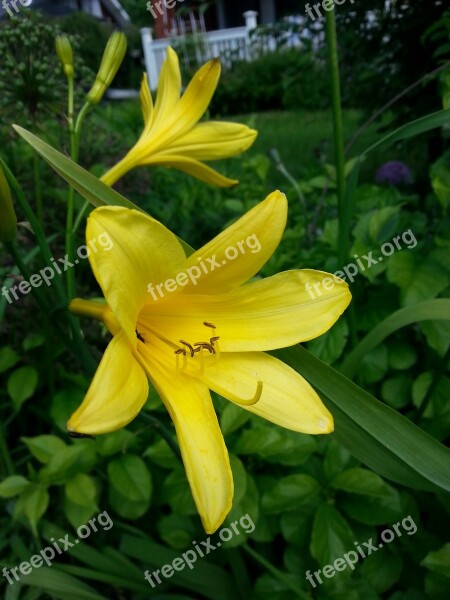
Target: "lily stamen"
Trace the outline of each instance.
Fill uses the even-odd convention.
[[[196,352],[200,351],[201,348],[204,348],[208,350],[210,354],[215,354],[215,350],[212,344],[210,344],[206,342],[201,342],[197,343],[194,343],[194,346],[196,346],[200,347],[193,351]]]
[[[189,348],[191,357],[194,357],[194,349],[191,344],[183,340],[179,340],[180,343],[188,347]]]
[[[187,365],[186,350],[184,349],[179,349],[175,351],[176,359],[176,376],[177,376],[182,372],[184,371]],[[179,363],[180,355],[183,355],[183,364],[181,368]]]

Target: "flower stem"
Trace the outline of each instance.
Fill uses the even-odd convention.
[[[339,264],[345,264],[349,250],[350,216],[345,214],[345,160],[342,115],[339,64],[337,42],[335,11],[326,11],[326,28],[327,44],[332,100],[335,156],[338,201],[339,221],[339,249],[338,254]]]
[[[80,135],[83,121],[90,107],[90,103],[85,103],[78,115],[75,125],[73,118],[73,81],[70,86],[71,79],[69,79],[69,122],[71,146],[71,159],[76,163],[78,163]],[[74,251],[74,208],[75,190],[71,185],[68,192],[67,214],[66,223],[65,246],[66,253],[69,262],[73,263]],[[66,273],[67,293],[70,301],[75,295],[75,274],[73,269],[67,269]]]

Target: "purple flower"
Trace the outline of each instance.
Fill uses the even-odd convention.
[[[398,161],[390,161],[383,164],[378,170],[376,174],[376,182],[381,184],[384,183],[395,186],[412,184],[413,180],[413,175],[411,170],[405,163]]]

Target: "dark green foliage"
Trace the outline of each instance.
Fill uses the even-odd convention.
[[[324,108],[329,105],[328,86],[328,81],[324,63],[309,51],[305,49],[281,49],[276,52],[267,54],[251,62],[234,62],[232,68],[224,70],[220,85],[216,93],[211,106],[211,114],[225,115],[240,114],[248,112],[281,109],[315,109]]]

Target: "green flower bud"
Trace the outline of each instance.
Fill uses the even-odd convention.
[[[16,237],[16,228],[17,220],[13,205],[10,189],[2,168],[0,167],[0,241],[6,242],[10,242]]]
[[[74,70],[73,69],[73,54],[71,44],[69,39],[67,35],[58,35],[55,41],[56,51],[59,59],[63,67],[64,72],[66,76],[70,78],[73,77]]]
[[[114,78],[122,62],[126,52],[127,44],[127,40],[125,34],[121,32],[114,32],[110,37],[105,48],[101,64],[93,86],[87,95],[87,101],[91,104],[98,104]]]

